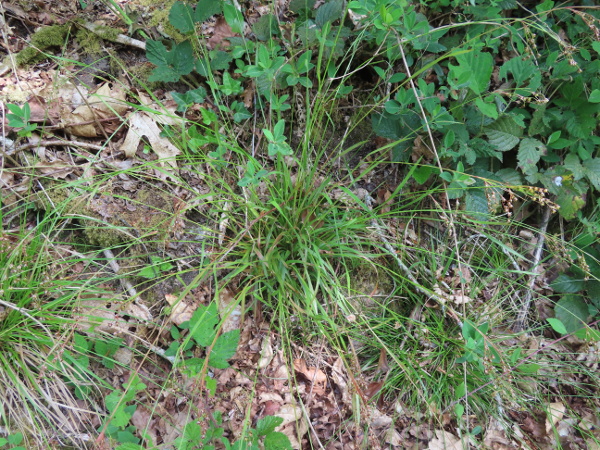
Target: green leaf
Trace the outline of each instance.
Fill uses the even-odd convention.
[[[315,19],[315,22],[318,27],[321,28],[328,22],[333,22],[341,18],[343,13],[344,3],[342,0],[331,0],[318,8]]]
[[[185,41],[175,46],[171,52],[167,51],[163,43],[159,41],[148,40],[146,44],[146,53],[148,60],[157,66],[149,78],[150,81],[177,82],[181,76],[189,74],[194,69],[194,60],[192,47],[190,41]]]
[[[500,69],[499,74],[500,78],[508,81],[508,73],[512,74],[518,88],[514,91],[516,95],[528,96],[535,92],[541,85],[541,72],[540,70],[529,57],[517,56],[506,62]]]
[[[600,309],[600,281],[593,280],[586,283],[586,290],[589,298],[591,302],[596,308]]]
[[[600,103],[600,90],[598,89],[594,89],[591,93],[589,97],[588,101],[592,103]]]
[[[589,313],[588,305],[579,297],[574,295],[568,295],[561,299],[555,306],[555,315],[564,325],[568,333],[572,333],[583,327],[586,323]]]
[[[194,12],[191,6],[190,6],[182,2],[178,1],[173,4],[169,13],[169,23],[182,33],[188,33],[194,30],[194,22],[193,18]]]
[[[273,35],[278,35],[279,31],[278,23],[276,17],[271,14],[264,14],[252,27],[252,29],[257,38],[261,41],[266,41]]]
[[[577,293],[584,289],[585,281],[581,279],[576,279],[566,274],[561,274],[549,285],[555,292],[562,293]]]
[[[199,345],[203,347],[207,347],[212,344],[213,341],[216,334],[215,327],[219,323],[219,318],[216,303],[212,302],[207,306],[201,305],[194,312],[190,321],[189,329],[193,339]]]
[[[167,54],[167,49],[161,41],[148,40],[146,43],[146,56],[149,61],[154,64],[158,66],[164,65],[168,65]]]
[[[517,370],[523,373],[530,374],[536,374],[539,370],[541,365],[533,363],[529,363],[531,364],[522,364],[517,367]],[[555,320],[556,322],[556,319],[548,319],[551,320]]]
[[[283,423],[283,418],[276,416],[265,416],[257,421],[256,426],[256,432],[258,436],[263,436],[268,434],[274,432],[275,428],[279,426]]]
[[[600,190],[600,158],[598,157],[587,160],[583,162],[584,170],[585,174],[589,180],[594,186],[596,190]]]
[[[496,105],[492,103],[486,103],[482,98],[478,97],[475,101],[476,105],[482,113],[483,114],[494,119],[498,119],[498,111]]]
[[[213,367],[223,369],[229,367],[228,361],[235,354],[239,342],[240,330],[236,329],[222,334],[216,341],[210,354],[209,361],[209,365]]]
[[[194,17],[194,22],[203,22],[213,16],[222,13],[222,0],[200,0],[197,4]]]
[[[456,59],[459,64],[458,66],[450,65],[449,80],[454,89],[458,89],[466,87],[472,90],[475,94],[480,95],[486,90],[489,83],[494,66],[493,61],[493,56],[489,53],[476,49],[466,53],[458,55]]]
[[[574,153],[569,153],[565,158],[564,163],[564,167],[572,173],[575,181],[579,180],[584,177],[585,173],[585,168],[581,164],[580,158]]]
[[[264,441],[264,450],[292,450],[292,446],[290,441],[288,437],[284,433],[280,432],[273,432],[266,435]]]
[[[412,176],[417,183],[422,185],[426,182],[433,173],[437,173],[438,169],[434,167],[430,166],[419,166],[413,171]]]
[[[546,154],[546,147],[542,142],[536,139],[528,138],[523,138],[520,144],[517,156],[519,166],[525,174],[530,174],[538,171],[536,166],[542,156]]]
[[[223,6],[223,12],[225,19],[227,23],[230,27],[233,33],[243,34],[244,26],[244,19],[242,13],[233,4],[224,2],[222,6]]]
[[[519,138],[511,134],[502,131],[494,130],[488,130],[486,134],[488,138],[488,142],[497,150],[503,152],[508,151],[514,148],[519,142]]]
[[[553,329],[558,333],[562,335],[564,335],[568,333],[566,328],[564,324],[558,319],[554,318],[547,318],[547,320]]]

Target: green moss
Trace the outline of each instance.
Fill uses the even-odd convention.
[[[100,54],[102,50],[102,38],[86,29],[82,28],[78,28],[76,35],[76,40],[83,54],[90,55],[94,56]]]
[[[42,28],[32,35],[30,45],[17,54],[16,58],[17,64],[21,66],[35,63],[44,60],[47,56],[42,52],[54,48],[59,48],[64,44],[71,25],[55,25]]]

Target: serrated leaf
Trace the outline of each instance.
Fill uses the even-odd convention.
[[[496,105],[492,103],[486,103],[483,99],[478,97],[475,101],[476,105],[482,113],[483,114],[494,119],[498,119],[498,111]]]
[[[222,0],[200,0],[197,4],[194,16],[194,22],[203,22],[213,16],[222,13]]]
[[[592,303],[596,308],[600,309],[600,281],[593,280],[586,283],[586,290],[589,298]]]
[[[242,34],[244,29],[244,19],[242,14],[235,5],[228,3],[223,3],[223,12],[225,19],[227,23],[230,27],[233,33]]]
[[[195,342],[202,347],[207,347],[212,344],[216,333],[215,327],[219,321],[217,307],[215,302],[211,302],[208,306],[201,305],[194,312],[190,321],[189,329]]]
[[[341,18],[342,16],[344,4],[342,0],[331,0],[318,8],[315,18],[315,22],[318,27],[321,28],[328,22],[333,22]]]
[[[456,59],[459,64],[458,66],[450,65],[449,79],[455,88],[469,87],[475,94],[479,95],[486,90],[489,83],[494,66],[493,61],[493,56],[489,53],[475,49],[470,52],[458,55]]]
[[[511,150],[519,143],[519,138],[511,134],[502,131],[494,130],[487,130],[486,134],[488,138],[488,142],[497,150],[503,152]]]
[[[180,75],[174,71],[174,70],[167,66],[159,66],[152,70],[151,74],[148,78],[149,81],[154,82],[176,82],[180,80]]]
[[[146,45],[146,56],[149,61],[157,66],[164,66],[168,65],[167,54],[167,49],[161,41],[147,40]]]
[[[569,295],[561,299],[555,306],[555,317],[562,322],[568,333],[572,333],[583,327],[586,323],[589,314],[589,310],[587,305],[579,296]]]
[[[177,0],[173,5],[170,10],[169,15],[169,23],[182,33],[188,33],[194,30],[194,22],[193,18],[194,14],[192,7]]]
[[[230,366],[227,361],[235,354],[239,342],[240,330],[238,329],[224,333],[220,336],[219,336],[214,345],[210,354],[209,361],[209,365],[215,368],[224,369]]]
[[[531,59],[522,56],[518,56],[508,61],[500,68],[499,75],[503,80],[508,80],[508,73],[511,73],[517,86],[514,94],[526,96],[530,95],[538,89],[541,83],[541,73],[539,68],[535,65]]]
[[[277,20],[275,16],[271,14],[264,14],[252,27],[252,29],[257,38],[261,41],[267,41],[272,35],[276,35],[279,33],[279,29]]]
[[[549,285],[555,292],[562,293],[576,293],[580,291],[584,288],[585,281],[581,279],[577,279],[570,276],[566,274],[561,274]]]
[[[600,158],[593,158],[583,162],[584,170],[586,176],[596,189],[600,191]]]
[[[519,186],[523,184],[523,180],[520,173],[516,170],[511,168],[504,168],[496,172],[496,176],[500,178],[501,180],[509,185],[515,186]]]
[[[276,427],[280,426],[283,422],[283,418],[275,416],[266,416],[263,418],[258,420],[256,426],[256,432],[258,436],[263,436],[274,431]]]
[[[578,211],[580,211],[585,205],[585,201],[581,194],[577,193],[571,189],[569,189],[563,186],[560,191],[558,197],[556,197],[555,202],[559,207],[559,213],[564,219],[570,220],[576,217]]]
[[[585,173],[585,168],[581,164],[580,158],[574,153],[569,153],[565,158],[564,163],[564,167],[572,173],[575,181],[579,180],[584,177]]]
[[[536,139],[528,138],[523,138],[520,144],[517,156],[519,167],[527,174],[537,172],[537,168],[536,166],[542,156],[546,154],[546,147],[542,142]]]
[[[289,439],[284,433],[280,432],[273,432],[266,435],[264,441],[264,446],[265,450],[291,450],[293,448]]]
[[[489,206],[487,197],[483,189],[470,189],[466,191],[465,200],[465,209],[468,214],[477,220],[485,220],[489,218]]]

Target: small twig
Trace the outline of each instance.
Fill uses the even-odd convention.
[[[550,207],[545,207],[539,229],[539,233],[538,241],[535,248],[532,265],[530,271],[532,274],[529,281],[528,288],[525,294],[522,308],[519,312],[514,328],[514,332],[519,332],[524,331],[527,317],[532,299],[534,285],[539,275],[538,268],[541,258],[543,248],[545,241],[545,236],[551,213],[552,212]]]
[[[8,156],[26,150],[33,148],[49,146],[75,146],[91,150],[102,151],[107,147],[94,144],[78,141],[49,140],[47,141],[40,141],[40,142],[24,144],[18,147],[10,149],[7,149],[6,154]]]
[[[115,38],[108,39],[104,31],[106,27],[87,22],[86,22],[81,25],[88,30],[102,38],[118,43],[131,46],[138,48],[142,50],[146,50],[146,43],[142,41],[132,38],[122,34],[118,34]]]

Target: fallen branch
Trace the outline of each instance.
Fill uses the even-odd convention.
[[[516,332],[522,332],[525,328],[525,324],[529,311],[533,293],[533,287],[539,275],[538,268],[541,258],[543,248],[545,241],[545,237],[547,228],[552,210],[548,205],[544,210],[539,229],[539,234],[538,241],[535,248],[532,265],[530,271],[532,274],[528,284],[528,288],[525,293],[522,307],[519,313],[513,330]]]
[[[87,22],[86,22],[81,25],[89,31],[97,35],[103,39],[105,39],[121,44],[132,46],[138,48],[142,50],[146,50],[146,43],[142,41],[132,38],[122,34],[118,34],[116,37],[108,39],[106,31],[106,27]]]

